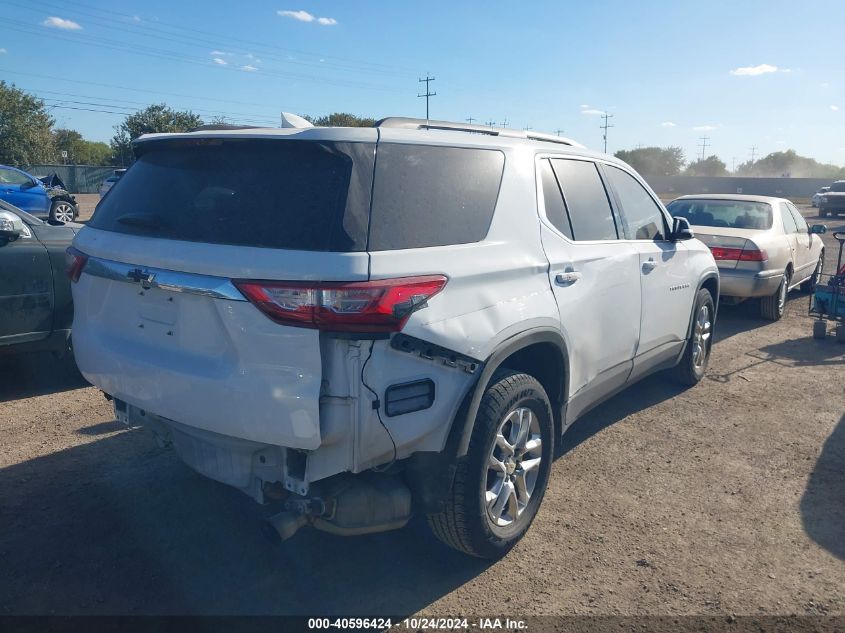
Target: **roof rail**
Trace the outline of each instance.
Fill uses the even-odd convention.
[[[402,117],[387,117],[376,122],[375,127],[397,128],[404,129],[419,129],[459,131],[511,138],[520,138],[560,144],[580,148],[585,148],[582,144],[567,138],[548,134],[504,128],[494,128],[489,126],[434,120],[430,120]]]
[[[261,129],[262,126],[243,125],[231,124],[204,124],[190,130],[190,132],[205,131],[239,130],[242,129]]]

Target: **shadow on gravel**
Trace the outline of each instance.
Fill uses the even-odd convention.
[[[418,611],[484,571],[490,563],[457,554],[436,542],[423,525],[415,524],[399,531],[350,539],[304,529],[284,545],[271,545],[259,531],[264,509],[238,491],[205,479],[179,462],[173,452],[159,449],[143,429],[128,431],[0,470],[0,560],[0,614],[237,614],[406,615]]]
[[[688,388],[676,383],[663,371],[636,383],[581,417],[564,434],[558,455],[561,456],[569,452],[588,439],[606,428],[628,416],[678,395]]]
[[[71,357],[57,358],[49,353],[16,354],[6,353],[0,355],[0,403],[36,396],[73,390],[89,386],[88,382],[81,375]]]
[[[845,560],[845,414],[823,446],[821,454],[811,474],[800,504],[802,520],[805,531],[813,540],[841,560]],[[840,384],[833,387],[832,397],[841,398],[842,386]]]
[[[750,331],[773,323],[760,317],[760,308],[759,301],[755,299],[748,299],[737,305],[727,305],[723,303],[719,305],[716,325],[714,333],[714,343],[717,344],[737,334]],[[809,298],[806,293],[794,291],[789,295],[787,309],[798,303],[799,309],[807,310]],[[808,335],[811,330],[811,325],[808,321]]]

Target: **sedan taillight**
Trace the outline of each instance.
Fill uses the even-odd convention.
[[[712,247],[710,249],[714,259],[717,261],[767,261],[768,257],[766,251],[758,249],[754,247],[736,248]]]
[[[233,282],[250,302],[260,309],[266,316],[280,324],[337,332],[384,333],[400,331],[412,313],[424,306],[429,299],[442,290],[448,280],[444,275],[435,275],[360,282],[296,282],[249,280],[237,280]]]
[[[78,281],[83,270],[88,260],[88,256],[77,249],[73,247],[69,247],[66,251],[65,259],[66,261],[66,273],[69,279],[74,283]]]

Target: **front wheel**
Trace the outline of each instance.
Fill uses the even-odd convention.
[[[452,487],[443,512],[428,516],[428,523],[435,536],[450,547],[474,556],[491,559],[503,556],[522,538],[532,522],[542,501],[549,477],[554,447],[553,419],[548,396],[539,382],[529,374],[506,371],[495,375],[483,396],[475,422],[467,455],[459,462]]]
[[[56,221],[65,223],[74,221],[75,217],[75,210],[72,204],[64,200],[56,200],[52,203],[49,215],[50,221],[56,222]]]
[[[684,354],[674,370],[675,377],[680,383],[691,386],[697,384],[704,376],[709,359],[712,343],[713,324],[715,317],[715,306],[713,298],[708,290],[700,289],[697,294],[693,310],[693,323]]]
[[[788,270],[783,273],[780,283],[776,291],[770,296],[762,298],[760,302],[761,316],[765,319],[773,321],[777,321],[781,319],[785,311],[786,300],[790,279],[790,274]]]

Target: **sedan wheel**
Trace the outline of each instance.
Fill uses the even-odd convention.
[[[69,203],[65,201],[58,201],[53,203],[50,214],[50,219],[54,221],[65,222],[65,223],[74,221],[74,217],[75,211],[73,206]]]

